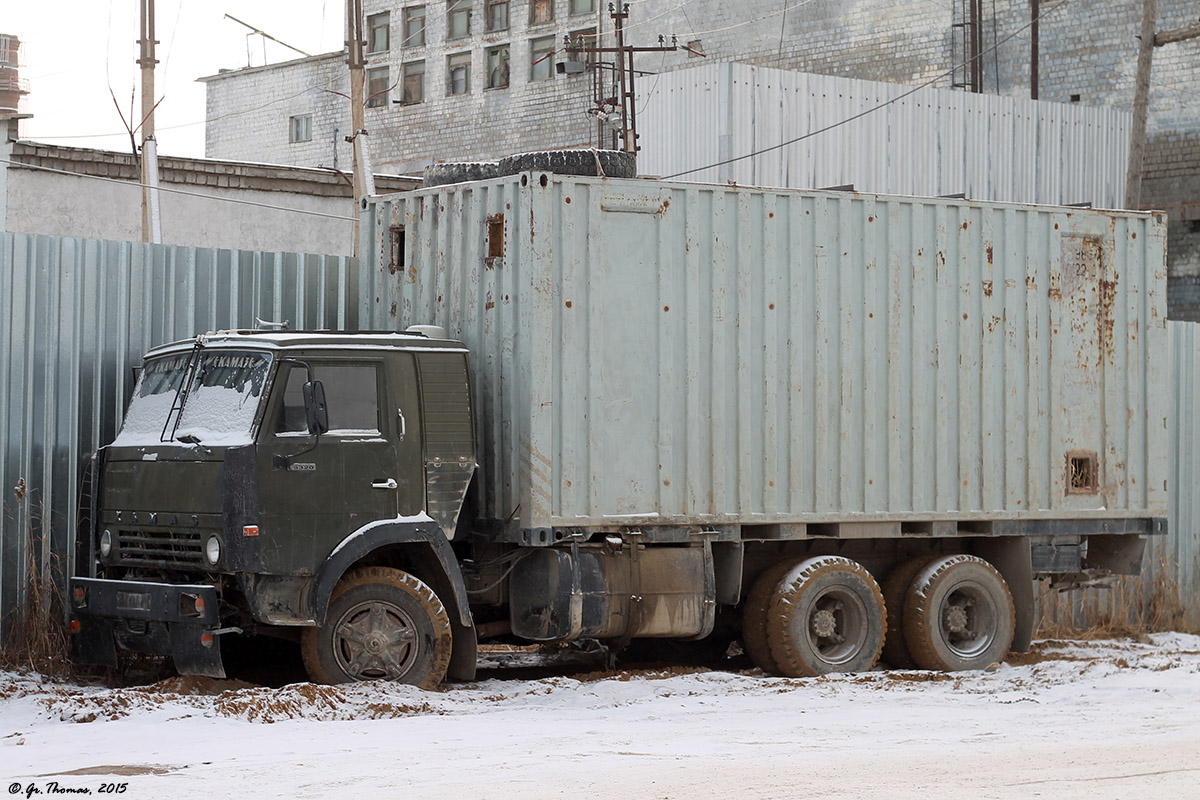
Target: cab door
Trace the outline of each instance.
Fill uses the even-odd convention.
[[[308,370],[296,364],[281,364],[259,438],[259,522],[264,571],[279,574],[310,574],[345,537],[372,521],[396,518],[400,513],[400,499],[407,482],[400,469],[396,421],[388,410],[395,405],[390,395],[388,371],[384,359],[331,360],[314,357],[305,359],[325,390],[330,429],[317,439],[307,433],[302,391]]]

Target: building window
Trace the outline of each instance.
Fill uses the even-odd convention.
[[[312,140],[312,118],[310,114],[289,117],[289,143],[307,142]]]
[[[448,7],[447,38],[451,39],[465,37],[470,35],[471,0],[449,0]]]
[[[573,15],[595,12],[596,8],[595,4],[595,0],[569,0],[569,13]]]
[[[471,52],[450,55],[447,60],[447,72],[448,78],[447,95],[461,95],[469,93],[470,85]]]
[[[505,45],[487,50],[488,88],[507,88],[509,84],[509,47]]]
[[[368,38],[368,52],[373,53],[385,52],[389,50],[390,42],[390,16],[388,12],[367,16]]]
[[[553,0],[531,0],[530,5],[530,24],[534,25],[548,23],[553,20]]]
[[[408,104],[422,103],[424,99],[424,87],[425,65],[424,61],[408,62],[402,66],[403,81],[402,86],[402,104]]]
[[[425,6],[415,6],[404,9],[404,30],[403,47],[417,47],[425,45]]]
[[[388,95],[390,87],[389,67],[384,67],[368,69],[366,73],[367,81],[367,107],[371,108],[385,106],[388,102]]]
[[[551,79],[554,74],[554,67],[555,37],[551,36],[537,39],[531,41],[530,80],[535,81]]]
[[[509,25],[509,4],[508,0],[485,0],[487,11],[487,31],[499,31],[508,29]]]

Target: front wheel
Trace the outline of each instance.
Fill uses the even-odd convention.
[[[314,682],[332,684],[371,680],[389,680],[435,689],[445,676],[452,650],[452,635],[448,614],[436,594],[422,581],[400,570],[380,567],[357,569],[343,577],[333,592],[325,625],[303,630],[302,655],[307,672]]]

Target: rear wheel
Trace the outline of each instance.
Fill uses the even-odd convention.
[[[887,612],[887,628],[882,654],[883,660],[893,668],[911,669],[917,666],[910,652],[904,636],[904,610],[906,595],[916,575],[934,558],[928,554],[901,562],[888,575],[881,586]]]
[[[1015,610],[1008,587],[999,572],[985,560],[969,555],[955,555],[933,561],[919,572],[909,589],[905,602],[904,627],[906,642],[915,662],[924,669],[949,671],[981,669],[1004,658],[1012,642],[1015,626]]]
[[[850,559],[836,556],[820,556],[803,561],[784,576],[767,615],[768,641],[780,673],[794,677],[810,676],[838,672],[857,672],[871,669],[878,658],[884,642],[885,606],[880,587],[866,569]]]
[[[777,674],[779,670],[769,645],[767,637],[767,613],[777,588],[788,571],[796,565],[796,561],[792,560],[773,565],[759,575],[748,594],[743,608],[742,621],[742,640],[745,652],[752,662],[766,673]]]
[[[436,688],[445,676],[451,654],[452,636],[447,612],[435,593],[422,581],[400,570],[369,566],[347,574],[334,589],[325,625],[305,629],[302,638],[302,655],[308,675],[316,682],[331,684],[370,680],[389,680],[416,685],[428,689]]]

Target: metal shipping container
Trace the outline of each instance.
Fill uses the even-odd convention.
[[[1165,222],[1161,214],[843,193],[560,176],[535,173],[376,198],[362,232],[370,292],[361,315],[375,327],[397,329],[424,322],[441,325],[471,348],[485,517],[513,522],[521,531],[667,524],[764,526],[743,534],[783,539],[824,530],[813,525],[885,522],[912,533],[945,531],[938,525],[986,520],[1164,517],[1167,509]]]

